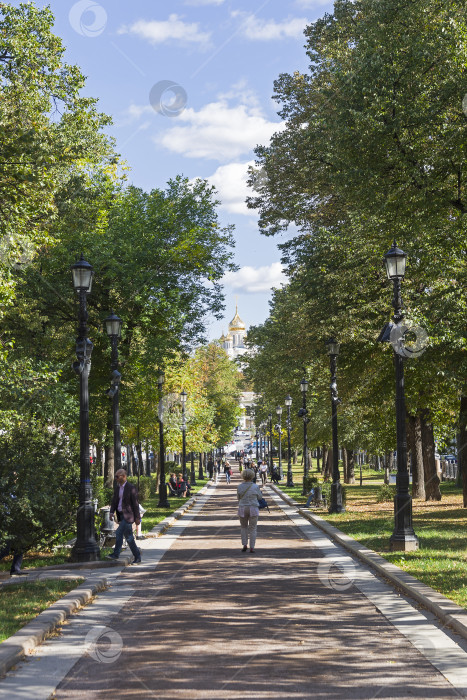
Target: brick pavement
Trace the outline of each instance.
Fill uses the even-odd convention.
[[[323,554],[275,504],[268,515],[261,511],[256,553],[242,553],[236,510],[235,492],[238,474],[229,487],[222,479],[213,494],[154,569],[130,567],[118,577],[133,587],[135,591],[109,625],[124,648],[111,664],[104,654],[109,647],[104,638],[91,655],[83,656],[60,683],[54,696],[59,699],[112,697],[117,698],[268,698],[450,698],[462,696],[353,584],[343,585],[339,591],[328,587],[320,574]]]

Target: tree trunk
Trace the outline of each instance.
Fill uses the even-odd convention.
[[[114,452],[114,448],[113,444],[106,444],[105,447],[105,464],[104,481],[106,487],[113,487],[114,483],[114,473],[115,467]]]
[[[141,441],[139,441],[136,447],[137,451],[138,463],[138,473],[140,476],[144,474],[143,466],[142,449],[142,445]]]
[[[434,437],[433,430],[433,426],[426,411],[420,417],[422,441],[422,446],[424,473],[426,500],[441,500],[440,481],[436,470]]]
[[[327,447],[326,445],[323,445],[322,450],[322,469],[321,473],[323,477],[324,477],[326,470],[328,452]]]
[[[347,476],[348,480],[347,483],[351,484],[355,484],[355,457],[353,449],[344,449],[347,457]]]
[[[326,468],[325,466],[324,478],[325,480],[329,479],[332,480],[332,476],[333,454],[333,450],[331,446],[327,451]]]
[[[318,446],[316,451],[317,455],[316,460],[317,458],[317,472],[320,472],[320,447]]]
[[[460,401],[459,426],[458,450],[457,454],[458,460],[458,467],[461,471],[462,476],[463,496],[463,508],[467,507],[467,395],[462,395]]]
[[[291,463],[296,464],[297,462],[298,453],[297,449],[294,449],[293,454],[293,462]]]
[[[149,444],[148,440],[146,440],[145,445],[146,458],[145,467],[145,473],[148,478],[151,474],[150,462],[149,453],[150,451]]]
[[[385,476],[384,480],[386,484],[389,484],[389,473],[393,470],[394,466],[394,453],[392,450],[386,454],[385,467]]]
[[[96,459],[97,465],[96,463],[97,471],[99,476],[103,476],[104,472],[103,457],[103,453],[102,446],[101,442],[97,442],[96,445]]]
[[[133,474],[133,465],[134,467],[133,458],[133,452],[132,445],[127,445],[127,472],[128,476],[132,476]]]
[[[348,468],[347,451],[345,447],[343,447],[342,452],[343,477],[344,483],[348,483]]]
[[[419,415],[414,416],[408,415],[408,426],[407,437],[411,455],[412,477],[412,498],[417,499],[426,499],[425,487],[422,442],[421,423]]]

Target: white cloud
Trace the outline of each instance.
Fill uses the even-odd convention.
[[[169,150],[183,155],[187,157],[211,159],[223,162],[235,159],[252,150],[257,144],[267,144],[274,133],[283,129],[285,124],[268,121],[261,113],[258,107],[245,104],[230,106],[225,98],[204,106],[198,111],[188,107],[177,117],[177,124],[155,138],[156,143],[162,145]]]
[[[232,17],[243,17],[243,22],[241,28],[241,33],[247,38],[251,40],[259,40],[264,41],[288,38],[302,38],[305,27],[310,21],[305,18],[289,18],[280,22],[273,20],[258,19],[255,15],[237,11],[231,12]]]
[[[324,6],[328,7],[329,12],[333,12],[333,4],[332,0],[296,0],[296,5],[302,8],[309,8],[314,9],[320,8]]]
[[[247,170],[248,166],[254,164],[254,160],[246,163],[232,163],[220,166],[213,175],[207,178],[210,184],[214,185],[218,193],[222,208],[231,213],[253,216],[257,216],[255,210],[248,209],[245,202],[246,197],[253,194],[251,190],[246,184],[248,175]]]
[[[229,272],[222,278],[222,282],[230,286],[235,289],[250,293],[261,293],[268,292],[272,287],[277,288],[286,283],[287,279],[284,273],[280,261],[270,265],[256,268],[249,266],[245,266],[234,272]]]
[[[179,16],[175,14],[171,14],[168,19],[163,21],[151,20],[139,20],[129,26],[123,26],[118,31],[119,35],[128,33],[133,34],[148,41],[153,44],[162,44],[173,40],[183,42],[203,44],[208,44],[210,37],[210,33],[200,32],[198,23],[186,23],[181,20]]]

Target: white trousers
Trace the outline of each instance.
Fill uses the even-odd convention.
[[[241,531],[241,540],[243,546],[248,546],[248,539],[250,543],[250,548],[254,548],[256,541],[257,531],[258,515],[250,516],[250,509],[247,505],[244,509],[245,516],[240,517]]]

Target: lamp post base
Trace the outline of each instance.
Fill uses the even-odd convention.
[[[157,503],[157,507],[160,508],[169,508],[170,506],[168,499],[167,492],[167,486],[165,482],[160,484],[159,489],[159,502]]]
[[[391,551],[404,551],[408,552],[413,551],[417,551],[419,548],[419,542],[418,538],[415,534],[411,535],[406,535],[398,533],[394,533],[390,539],[390,547]]]
[[[75,544],[72,550],[71,555],[71,561],[80,563],[83,562],[100,561],[100,550],[99,546],[96,541],[92,542],[80,544]]]
[[[340,482],[334,482],[331,486],[331,502],[328,511],[330,514],[335,513],[340,513],[345,512],[345,508],[343,504],[342,497],[342,487]]]

